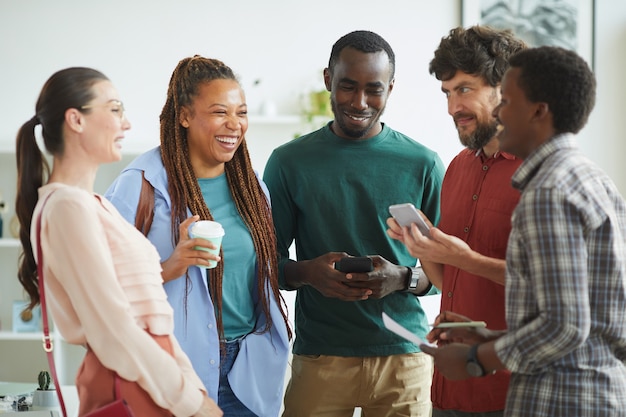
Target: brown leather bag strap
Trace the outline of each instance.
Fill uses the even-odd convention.
[[[143,170],[142,172],[142,185],[136,212],[135,227],[146,236],[148,235],[154,216],[154,188],[145,178]]]

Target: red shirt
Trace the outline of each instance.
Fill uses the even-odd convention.
[[[521,194],[511,186],[511,177],[522,161],[509,154],[499,152],[487,159],[482,152],[465,149],[458,154],[449,165],[443,181],[441,196],[441,220],[438,227],[446,233],[463,239],[473,250],[490,257],[504,259],[511,226],[511,216]],[[505,329],[505,295],[504,286],[482,277],[475,275],[445,264],[441,297],[441,311],[448,310],[464,315],[472,319],[485,321],[489,329]],[[445,378],[435,369],[432,387],[433,408],[469,412],[490,412],[504,409],[510,374],[508,371],[499,371],[494,375],[460,381],[451,381]]]

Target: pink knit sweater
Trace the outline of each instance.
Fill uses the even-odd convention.
[[[150,394],[156,404],[178,416],[191,416],[201,408],[204,386],[193,370],[189,360],[173,336],[173,314],[162,285],[161,270],[158,252],[143,235],[119,215],[116,209],[104,197],[89,193],[82,189],[57,183],[52,183],[39,188],[39,201],[34,213],[31,241],[36,249],[36,220],[45,198],[53,191],[43,210],[41,243],[44,256],[44,274],[48,308],[58,330],[65,340],[72,344],[89,345],[103,365],[115,371],[124,379],[135,381]],[[157,335],[170,335],[174,349],[173,356],[161,349],[147,332]]]

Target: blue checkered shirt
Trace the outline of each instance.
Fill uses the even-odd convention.
[[[513,215],[507,254],[506,297],[506,314],[508,333],[497,341],[495,346],[498,356],[512,373],[504,416],[589,417],[626,416],[626,251],[626,205],[611,179],[578,151],[573,135],[558,135],[540,146],[522,164],[512,178],[513,186],[522,191],[520,202]]]

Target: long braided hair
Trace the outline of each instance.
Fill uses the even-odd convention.
[[[194,98],[198,95],[200,85],[214,80],[227,79],[238,81],[231,68],[218,60],[195,55],[180,61],[174,71],[170,80],[166,101],[160,116],[160,127],[161,155],[167,175],[170,198],[172,206],[171,229],[174,247],[180,239],[179,226],[187,217],[187,207],[195,215],[199,215],[201,220],[214,220],[204,199],[191,163],[187,138],[187,130],[179,123],[181,108],[191,106]],[[276,249],[276,238],[272,218],[270,205],[253,170],[244,138],[231,161],[225,162],[225,172],[229,188],[238,211],[251,234],[257,258],[257,284],[259,299],[267,320],[262,332],[268,332],[272,325],[269,304],[269,295],[273,296],[278,302],[290,339],[291,333],[286,312],[286,304],[279,291],[278,282],[278,267]],[[222,303],[223,261],[214,268],[207,270],[210,290],[215,307],[219,336],[223,337]],[[186,294],[189,290],[190,281],[187,275]]]

